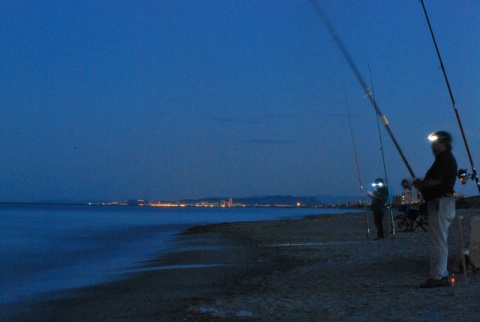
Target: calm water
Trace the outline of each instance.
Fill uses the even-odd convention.
[[[26,299],[44,292],[65,290],[109,281],[123,277],[121,272],[132,271],[140,261],[146,260],[159,253],[173,251],[171,242],[175,235],[194,225],[229,222],[284,219],[324,213],[344,212],[340,210],[308,209],[234,208],[167,208],[67,206],[4,205],[0,209],[0,286],[1,292],[0,305]]]

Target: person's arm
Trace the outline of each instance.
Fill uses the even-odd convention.
[[[429,179],[427,178],[423,180],[415,178],[414,177],[413,184],[418,190],[422,191],[426,190],[430,190],[434,187],[441,184],[443,182],[439,179]]]
[[[413,184],[416,188],[422,192],[431,190],[435,188],[436,186],[441,185],[443,179],[445,175],[445,169],[436,161],[428,172],[423,180],[415,178],[414,177]]]
[[[369,191],[368,194],[372,199],[382,200],[383,198],[382,193],[381,193],[377,190],[376,189],[373,193]]]

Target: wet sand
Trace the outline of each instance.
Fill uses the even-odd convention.
[[[16,321],[268,321],[368,321],[377,320],[414,321],[467,321],[478,320],[480,316],[480,274],[469,275],[469,287],[465,286],[463,275],[458,273],[455,287],[421,289],[417,286],[428,277],[428,260],[427,233],[419,230],[413,233],[397,233],[394,240],[372,241],[375,231],[372,218],[369,214],[371,232],[369,240],[365,235],[364,214],[315,216],[296,220],[225,224],[196,227],[178,236],[176,242],[181,250],[142,264],[146,271],[121,281],[74,291],[68,298],[4,307],[3,319],[9,317]],[[458,244],[458,221],[450,229],[449,239],[451,267],[455,260]],[[479,209],[457,210],[457,216],[463,216],[464,235],[468,236],[469,216],[480,215]]]

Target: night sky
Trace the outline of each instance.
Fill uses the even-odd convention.
[[[72,1],[12,1],[0,1],[0,165],[0,201],[162,199],[200,198],[210,196],[244,196],[282,194],[310,196],[323,195],[360,195],[345,104],[349,101],[363,182],[366,186],[383,174],[379,139],[374,110],[311,3],[304,0]],[[454,138],[454,152],[460,167],[469,168],[467,156],[421,5],[417,0],[393,1],[324,0],[322,4],[367,81],[370,64],[376,98],[416,175],[422,178],[433,160],[427,135],[436,130],[449,130]],[[474,159],[480,164],[479,130],[480,108],[480,1],[426,0],[426,4]],[[400,181],[410,175],[382,127],[391,191],[401,193]],[[478,193],[473,183],[462,186],[457,182],[456,191],[469,195]]]

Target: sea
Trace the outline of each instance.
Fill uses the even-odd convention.
[[[131,273],[142,269],[141,263],[165,253],[174,252],[176,247],[173,241],[176,235],[193,226],[231,222],[257,221],[300,218],[311,215],[338,213],[345,213],[346,210],[313,208],[215,208],[179,207],[165,208],[153,207],[50,205],[2,204],[0,208],[0,305],[8,304],[40,298],[45,295],[103,283],[125,278],[127,272]]]

